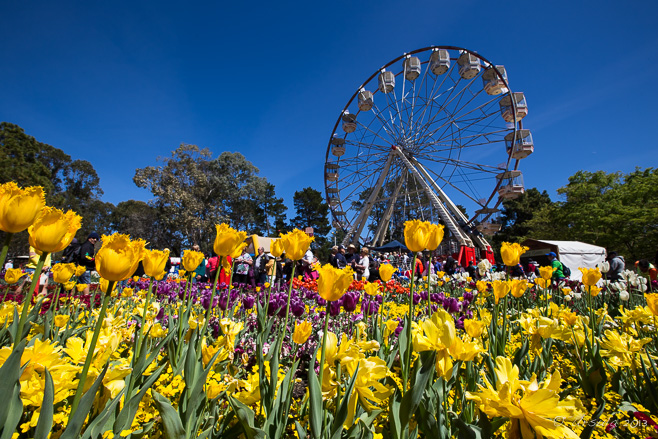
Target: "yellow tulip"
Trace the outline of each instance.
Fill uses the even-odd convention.
[[[64,264],[65,263],[55,264],[52,268],[53,278],[55,282],[63,284],[69,281],[76,271],[76,267],[74,263],[70,263]]]
[[[5,273],[4,279],[6,283],[11,285],[17,283],[23,275],[24,274],[20,268],[14,268],[10,269],[7,269]]]
[[[376,283],[372,283],[368,282],[364,287],[364,290],[368,295],[373,296],[377,295],[379,293],[380,285]]]
[[[582,277],[581,281],[584,285],[589,286],[594,286],[601,278],[601,273],[599,268],[582,268],[582,267],[578,269],[582,272]]]
[[[167,249],[163,251],[159,250],[145,250],[143,261],[144,272],[147,276],[156,278],[161,275],[164,271],[166,263],[169,259],[169,250]]]
[[[500,300],[506,296],[510,291],[510,284],[506,281],[497,280],[492,283],[493,287],[494,297],[495,295],[495,303],[498,304]]]
[[[306,320],[301,323],[295,326],[295,329],[292,338],[296,344],[301,345],[305,343],[308,339],[312,331],[312,324]]]
[[[64,284],[64,288],[66,291],[70,291],[71,290],[76,286],[76,282],[74,281],[70,281],[65,283]]]
[[[551,285],[551,281],[550,279],[536,278],[535,281],[536,285],[537,285],[542,288],[547,288]]]
[[[594,285],[589,287],[589,294],[593,297],[595,297],[599,295],[602,289]]]
[[[344,269],[338,269],[326,263],[324,266],[318,268],[319,277],[317,281],[318,285],[318,294],[324,299],[328,301],[334,301],[339,299],[346,291],[353,279],[353,272],[351,268],[347,267]]]
[[[32,225],[28,227],[30,245],[41,252],[55,253],[61,251],[69,245],[75,236],[76,232],[80,229],[82,218],[74,212],[69,210],[66,214],[61,210],[52,207],[46,206]]]
[[[480,280],[476,282],[476,286],[479,292],[481,293],[485,293],[488,289],[489,283],[485,281],[480,281]]]
[[[379,270],[380,277],[382,281],[387,282],[391,279],[392,276],[397,270],[398,269],[389,264],[381,264]]]
[[[434,224],[430,224],[430,231],[427,243],[427,250],[433,251],[437,248],[442,241],[444,236],[444,225]]]
[[[503,242],[501,248],[501,256],[505,265],[510,266],[515,266],[519,264],[521,255],[526,252],[529,248],[516,243],[511,244],[507,242]]]
[[[109,282],[107,279],[101,278],[99,280],[99,287],[103,293],[107,292],[107,290],[109,286]]]
[[[76,288],[78,292],[83,292],[88,286],[88,284],[78,284],[77,283]]]
[[[126,287],[122,291],[121,296],[126,298],[131,297],[132,297],[134,293],[134,290],[135,289]]]
[[[647,303],[647,306],[651,312],[654,316],[658,316],[658,293],[648,293],[644,295]]]
[[[478,320],[470,319],[464,319],[464,329],[467,333],[467,334],[473,338],[478,338],[482,335],[484,327],[486,326],[484,322]]]
[[[183,266],[187,272],[194,272],[198,267],[204,259],[203,253],[191,250],[185,250],[183,254],[182,263]]]
[[[279,257],[283,254],[285,250],[283,246],[283,242],[280,238],[276,240],[271,242],[270,245],[270,252],[273,256],[278,257]]]
[[[515,279],[511,280],[511,293],[515,298],[519,298],[523,296],[524,293],[528,287],[528,281],[524,279]]]
[[[566,323],[570,326],[574,326],[577,321],[578,317],[576,313],[568,311],[562,311],[561,315]]]
[[[0,229],[8,233],[18,233],[28,228],[38,217],[45,205],[45,195],[42,187],[38,186],[22,189],[14,182],[10,182],[0,185]]]
[[[404,235],[405,239],[405,243],[408,249],[413,252],[417,252],[425,250],[427,247],[431,232],[430,228],[431,224],[429,222],[418,220],[410,220],[405,222]]]
[[[68,321],[70,316],[68,315],[58,315],[54,317],[53,325],[60,328],[65,326]]]
[[[548,280],[552,278],[553,274],[556,269],[551,266],[545,266],[539,268],[540,276],[543,279]]]
[[[86,269],[86,267],[82,266],[77,266],[76,269],[75,275],[79,277],[80,276],[85,273]]]
[[[213,247],[216,254],[221,257],[232,256],[238,247],[242,245],[247,236],[246,232],[242,231],[238,232],[227,224],[223,223],[220,225],[216,225],[216,236]]]
[[[287,257],[294,261],[302,259],[309,248],[314,239],[304,232],[298,229],[294,229],[293,231],[281,236],[280,239]]]
[[[103,245],[96,255],[95,260],[96,271],[104,278],[110,281],[121,281],[129,278],[135,271],[139,263],[144,256],[146,242],[141,239],[136,239],[131,241],[129,235],[115,233],[109,236],[103,235]]]

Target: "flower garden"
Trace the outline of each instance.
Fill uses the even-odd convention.
[[[55,287],[44,294],[33,293],[46,255],[64,250],[80,227],[80,216],[45,206],[40,188],[21,189],[11,183],[0,186],[0,227],[7,237],[0,260],[4,264],[10,236],[28,228],[31,244],[42,254],[31,281],[20,287],[25,272],[6,270],[0,292],[0,438],[395,438],[519,438],[658,437],[658,337],[656,333],[657,287],[629,270],[621,282],[607,283],[599,269],[583,269],[582,281],[552,281],[552,268],[543,267],[535,283],[484,270],[477,281],[461,274],[400,281],[390,264],[380,266],[381,282],[355,281],[351,269],[338,270],[328,265],[317,268],[319,279],[307,281],[293,277],[293,282],[252,287],[238,284],[194,283],[191,274],[204,258],[199,252],[185,251],[182,263],[186,271],[177,278],[163,277],[168,252],[147,248],[145,241],[118,234],[103,237],[95,262],[102,281],[86,294],[75,285],[79,269],[73,264],[57,264],[52,268]],[[417,220],[406,222],[405,245],[414,252],[436,249],[443,237],[443,227]],[[246,233],[218,224],[213,248],[230,273],[227,257],[241,253]],[[313,239],[296,229],[273,243],[272,253],[300,260]],[[514,266],[525,249],[517,244],[505,244],[501,252],[505,265]],[[147,276],[131,278],[140,260]]]

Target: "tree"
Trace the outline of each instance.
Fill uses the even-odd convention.
[[[273,186],[268,196],[268,181],[258,176],[259,170],[240,153],[224,152],[213,160],[211,151],[192,145],[182,144],[169,158],[159,158],[165,165],[138,169],[133,180],[138,186],[149,189],[156,198],[149,204],[157,210],[161,228],[167,231],[160,238],[170,239],[168,247],[184,247],[197,243],[204,249],[210,250],[215,237],[214,226],[224,222],[238,229],[254,233],[267,230],[269,224],[263,203],[276,204]]]
[[[261,225],[262,229],[258,229],[257,233],[264,236],[278,236],[279,232],[284,232],[286,217],[285,213],[287,208],[283,203],[283,198],[277,198],[275,192],[275,188],[273,184],[267,183],[261,200],[257,207],[255,212],[257,223]]]
[[[527,238],[531,231],[529,223],[534,217],[537,212],[544,208],[553,204],[550,197],[546,191],[541,192],[535,188],[530,188],[524,194],[517,198],[503,201],[503,206],[499,220],[501,224],[501,229],[493,238],[494,248],[498,248],[504,242],[517,242]]]
[[[296,215],[291,221],[291,226],[303,230],[307,227],[313,227],[316,247],[323,247],[327,241],[326,237],[331,229],[328,218],[329,208],[320,192],[310,187],[308,187],[294,193],[293,199]]]

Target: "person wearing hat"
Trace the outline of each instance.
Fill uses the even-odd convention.
[[[334,267],[337,268],[336,261],[336,256],[339,252],[339,249],[337,245],[334,245],[331,249],[331,254],[330,254],[328,259],[328,263]]]
[[[621,274],[625,268],[625,261],[623,257],[618,255],[616,251],[612,251],[608,253],[608,261],[610,265],[609,271],[607,273],[607,279],[611,281],[620,281],[622,278]]]
[[[78,277],[78,283],[87,285],[84,291],[84,295],[89,293],[89,285],[91,281],[91,271],[95,270],[95,245],[100,239],[99,233],[92,232],[84,243],[80,246],[80,257],[78,264],[86,269],[84,273]]]
[[[336,268],[341,269],[345,268],[347,265],[347,261],[345,255],[345,248],[343,245],[339,245],[341,246],[338,246],[338,251],[335,257],[335,263]]]
[[[353,244],[349,244],[347,248],[348,255],[345,255],[346,263],[352,265],[353,262],[356,263],[359,261],[359,256],[356,252],[356,248]]]
[[[546,256],[547,256],[550,262],[553,269],[553,273],[552,278],[555,280],[564,279],[565,277],[562,263],[557,259],[557,255],[553,252],[549,252]]]

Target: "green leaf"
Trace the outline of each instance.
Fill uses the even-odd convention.
[[[301,425],[298,421],[295,421],[295,425],[298,437],[300,438],[298,439],[306,439],[307,435],[306,431]]]
[[[308,369],[309,391],[309,421],[313,438],[318,439],[322,437],[322,428],[324,412],[323,410],[322,395],[319,382],[312,363],[314,362],[312,359]],[[315,356],[311,358],[316,358]]]
[[[359,368],[358,364],[355,371],[350,379],[343,395],[334,420],[332,425],[331,434],[331,439],[339,439],[342,431],[344,422],[347,419],[349,404],[358,373]]]
[[[54,408],[53,401],[54,403],[54,386],[51,374],[46,367],[45,372],[45,383],[44,396],[42,402],[40,415],[36,427],[34,439],[47,439],[50,432],[51,432],[53,424]]]
[[[435,368],[435,363],[436,351],[425,351],[420,353],[420,367],[417,369],[413,385],[406,393],[402,399],[400,417],[400,421],[403,428],[406,427],[414,414],[420,402],[428,383],[434,372]]]
[[[156,391],[152,389],[153,399],[162,418],[164,434],[165,439],[185,439],[185,430],[183,427],[180,417],[167,398],[163,396]]]
[[[8,395],[13,395],[15,386],[20,386],[19,381],[21,373],[21,359],[25,346],[25,341],[21,341],[7,359],[0,369],[0,395],[4,395],[0,400],[0,425],[3,429],[7,426],[6,421],[11,406],[17,402],[14,399],[5,397]],[[15,427],[15,425],[12,429],[12,433]]]
[[[0,439],[10,439],[15,431],[19,423],[23,413],[23,405],[20,396],[20,384],[17,383],[14,387],[10,397],[8,409],[5,421],[3,425],[2,435],[0,435]]]
[[[84,422],[90,411],[97,392],[108,369],[108,365],[107,364],[89,389],[82,397],[75,413],[69,420],[67,427],[59,439],[74,439],[78,438]]]
[[[603,413],[606,405],[606,401],[602,400],[597,408],[597,409],[581,433],[580,438],[583,439],[589,439],[593,433],[594,429],[598,424],[598,421]]]
[[[115,420],[113,430],[115,434],[127,429],[131,426],[141,401],[148,390],[159,377],[167,364],[163,364],[153,373],[148,378],[137,395],[133,396],[123,408]]]
[[[254,427],[254,412],[247,406],[238,400],[230,396],[228,396],[229,403],[233,409],[242,427],[244,432],[248,439],[264,439],[267,437],[263,431]]]

